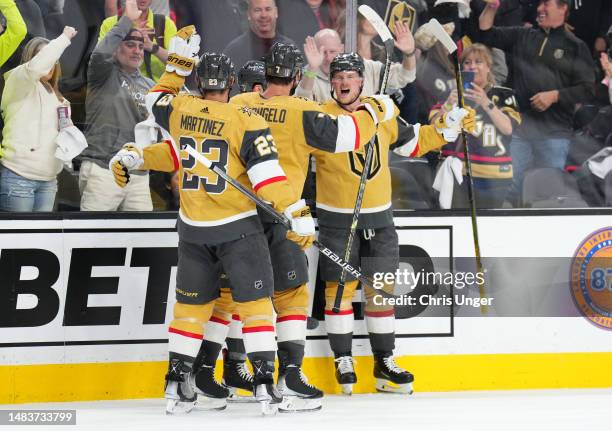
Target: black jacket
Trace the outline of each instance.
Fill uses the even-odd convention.
[[[572,120],[575,104],[589,101],[594,96],[595,69],[590,52],[585,43],[567,31],[561,26],[547,32],[539,28],[509,27],[495,27],[481,33],[482,42],[490,46],[499,48],[512,54],[514,59],[513,68],[513,83],[519,107],[524,119],[522,126],[517,133],[526,137],[567,137],[571,131]],[[542,113],[531,109],[530,98],[537,93],[551,90],[559,90],[559,101]]]

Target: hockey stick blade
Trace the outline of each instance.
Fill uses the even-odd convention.
[[[198,162],[210,169],[242,193],[264,211],[277,220],[287,229],[291,230],[291,222],[283,215],[279,213],[271,206],[263,201],[250,190],[238,182],[217,166],[212,164],[210,160],[191,146],[185,146],[184,148],[190,156],[194,157]],[[333,251],[317,240],[312,244],[319,249],[320,253],[324,255],[345,271],[369,287],[373,287],[373,282],[362,274],[359,270],[355,268],[345,261]]]
[[[393,37],[388,27],[377,13],[370,7],[366,5],[361,5],[358,9],[359,13],[363,15],[374,28],[385,44],[390,40],[393,41]]]
[[[428,33],[434,36],[445,48],[450,54],[454,53],[457,49],[457,45],[452,39],[437,19],[433,18],[430,21],[423,25]]]

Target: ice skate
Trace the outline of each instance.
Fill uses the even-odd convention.
[[[228,402],[235,402],[239,403],[250,402],[257,402],[253,394],[253,385],[254,377],[247,367],[246,361],[236,360],[229,359],[226,350],[223,351],[224,360],[223,383],[229,390]]]
[[[190,412],[194,407],[196,402],[197,396],[192,387],[189,381],[191,377],[191,369],[183,363],[183,361],[176,359],[172,359],[169,364],[168,371],[165,378],[166,380],[165,388],[166,410],[166,414],[177,414]]]
[[[229,395],[229,390],[224,386],[218,383],[214,377],[214,367],[206,364],[201,364],[198,370],[190,375],[190,381],[196,394],[198,394],[197,407],[200,410],[224,410],[227,406],[227,398]]]
[[[283,396],[283,401],[279,407],[279,412],[303,412],[320,410],[322,406],[321,401],[323,396],[323,392],[309,383],[301,368],[296,365],[290,364],[285,367],[279,375],[278,385],[278,389]]]
[[[357,377],[354,368],[354,359],[349,355],[347,356],[340,356],[335,359],[336,373],[336,377],[337,381],[341,386],[343,394],[352,395],[353,386],[357,381]]]
[[[259,360],[260,361],[253,361],[252,363],[254,370],[254,393],[255,399],[261,404],[261,410],[263,415],[274,415],[278,410],[279,404],[284,400],[274,384],[273,376],[274,364]]]
[[[376,388],[378,391],[385,392],[413,394],[412,384],[414,380],[414,376],[409,372],[399,367],[395,362],[393,355],[390,353],[378,354],[375,355],[374,377],[376,378]]]

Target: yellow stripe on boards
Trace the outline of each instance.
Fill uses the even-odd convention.
[[[612,387],[612,352],[596,353],[499,354],[405,356],[397,359],[399,365],[411,371],[415,376],[414,390],[419,392],[482,390],[581,388],[599,388]],[[106,363],[0,366],[0,404],[145,398],[159,398],[163,396],[163,381],[167,368],[167,362],[129,362],[125,363]],[[340,393],[340,387],[336,384],[333,358],[305,358],[303,368],[311,383],[328,393]],[[374,392],[373,361],[372,357],[355,357],[358,382],[353,389],[355,393]],[[217,368],[217,378],[221,377],[222,367],[219,361]]]

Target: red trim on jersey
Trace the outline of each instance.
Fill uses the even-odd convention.
[[[489,156],[485,156],[474,154],[470,154],[470,161],[489,163],[512,163],[512,157],[510,156],[501,157]],[[463,159],[464,157],[464,153],[460,152],[445,150],[441,153],[445,156],[454,156]]]
[[[185,331],[171,327],[169,327],[168,332],[174,333],[183,336],[191,338],[198,339],[202,340],[203,336],[202,334],[190,333],[192,332]]]
[[[288,316],[278,317],[276,321],[278,323],[280,323],[285,321],[289,321],[296,320],[305,321],[307,320],[307,316],[303,315],[286,315]]]
[[[170,151],[173,161],[174,170],[176,171],[179,170],[179,162],[175,151],[176,151],[171,141],[169,140],[165,140],[164,142],[168,144],[170,147]]]
[[[221,324],[226,325],[226,326],[230,324],[230,321],[225,320],[215,316],[211,316],[210,321],[213,322]]]
[[[274,326],[257,326],[253,327],[246,327],[242,328],[242,332],[245,333],[266,332],[274,332]]]
[[[166,93],[170,94],[171,92],[167,90],[161,89],[157,90],[151,90],[148,92],[153,93]]]
[[[358,125],[356,120],[354,116],[350,115],[352,116],[350,116],[353,121],[353,122],[355,129],[355,140],[354,149],[358,149],[360,146],[360,135]]]
[[[287,176],[277,176],[275,177],[269,178],[257,184],[253,187],[256,192],[263,187],[272,183],[278,182],[280,181],[287,180]]]
[[[417,141],[416,145],[413,151],[410,153],[409,157],[416,157],[417,153],[418,155],[419,146],[419,142]]]
[[[394,316],[394,309],[390,309],[392,310],[380,311],[369,311],[371,312],[366,311],[365,310],[364,315],[371,317],[390,317]]]
[[[341,310],[337,313],[335,313],[331,310],[325,310],[324,313],[326,315],[338,316],[341,315],[349,315],[353,314],[353,309],[348,309],[350,310]]]
[[[232,319],[237,321],[241,321],[241,319],[239,315],[237,314],[232,314]]]

